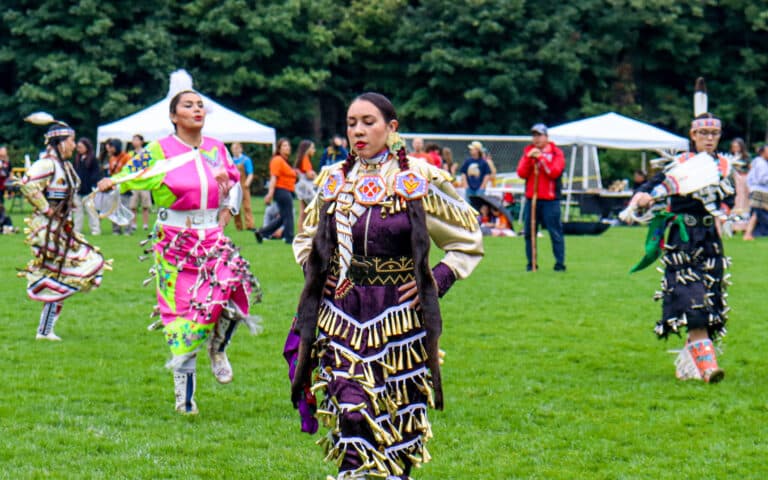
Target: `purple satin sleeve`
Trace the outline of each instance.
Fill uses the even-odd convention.
[[[443,297],[455,282],[456,281],[456,277],[452,270],[445,263],[438,263],[433,269],[432,273],[437,285],[439,297]]]

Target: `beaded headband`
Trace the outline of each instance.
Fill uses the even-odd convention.
[[[716,118],[704,118],[700,119],[694,119],[691,124],[691,130],[694,131],[704,128],[712,128],[721,129],[721,121]]]
[[[75,130],[68,126],[62,125],[54,129],[47,131],[44,136],[47,144],[51,139],[59,137],[66,137],[70,136],[75,135]]]

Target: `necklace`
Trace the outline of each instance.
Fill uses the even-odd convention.
[[[379,168],[389,157],[389,150],[385,149],[384,151],[380,153],[369,159],[366,159],[359,157],[358,158],[361,164],[366,170]]]

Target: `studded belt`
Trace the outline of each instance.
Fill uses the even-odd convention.
[[[163,208],[158,213],[157,222],[166,225],[182,228],[193,228],[200,229],[213,228],[218,226],[218,209],[178,210]]]
[[[714,217],[710,215],[702,216],[698,216],[687,214],[682,214],[683,223],[688,227],[705,226],[712,226],[714,223]]]
[[[395,257],[371,256],[353,255],[350,266],[347,272],[347,276],[354,284],[364,286],[379,286],[400,285],[415,280],[413,259],[405,256]],[[331,274],[338,275],[339,271],[338,259],[334,258],[331,267]]]

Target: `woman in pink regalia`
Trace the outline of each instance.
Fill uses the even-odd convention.
[[[175,94],[170,103],[170,118],[175,128],[175,134],[152,142],[116,175],[99,181],[99,189],[106,192],[118,185],[121,193],[131,190],[150,190],[155,204],[160,207],[156,224],[150,237],[154,262],[152,272],[156,279],[157,306],[166,340],[173,356],[167,365],[173,372],[175,391],[175,410],[183,414],[196,414],[198,410],[194,397],[196,385],[196,361],[198,349],[206,345],[216,381],[229,384],[234,376],[225,350],[239,321],[244,321],[254,328],[248,313],[251,299],[260,295],[257,281],[250,271],[248,262],[240,256],[239,251],[223,233],[223,228],[240,207],[242,194],[239,181],[239,173],[223,142],[201,135],[206,113],[201,96],[191,89]]]

